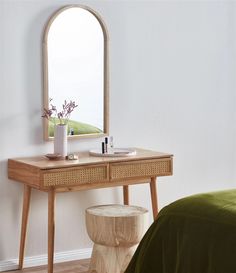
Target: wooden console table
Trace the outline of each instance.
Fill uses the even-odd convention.
[[[129,192],[128,185],[135,184],[146,183],[150,183],[151,199],[154,219],[158,212],[156,184],[156,177],[172,175],[173,155],[169,154],[140,149],[136,149],[136,155],[125,157],[98,157],[90,156],[88,152],[79,153],[79,159],[71,161],[63,160],[52,161],[47,159],[43,156],[24,158],[8,159],[8,177],[16,181],[24,184],[24,193],[22,219],[20,248],[19,259],[19,269],[23,268],[24,253],[27,223],[30,201],[31,189],[34,188],[43,191],[48,192],[48,273],[53,273],[54,241],[54,235],[55,225],[54,221],[55,209],[55,196],[56,192],[65,192],[86,190],[119,186],[123,186],[123,192],[124,204],[129,204]]]

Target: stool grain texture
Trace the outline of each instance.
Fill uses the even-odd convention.
[[[137,245],[141,240],[148,227],[148,211],[144,208],[135,206],[121,205],[105,205],[88,208],[86,211],[86,224],[88,235],[94,243],[93,251],[89,271],[91,273],[123,273],[125,270],[136,249]]]

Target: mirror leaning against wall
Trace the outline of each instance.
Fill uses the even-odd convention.
[[[108,33],[103,20],[95,11],[86,6],[74,5],[64,7],[56,12],[49,20],[46,26],[43,39],[43,60],[44,64],[43,68],[44,82],[44,109],[49,110],[54,110],[52,116],[48,119],[44,119],[44,139],[48,140],[54,137],[54,125],[59,123],[62,120],[67,122],[68,128],[68,134],[70,138],[83,137],[99,137],[108,134],[108,48]],[[68,116],[58,117],[58,113],[63,112],[63,105],[73,105],[78,105]]]

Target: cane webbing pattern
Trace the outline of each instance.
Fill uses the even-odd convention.
[[[135,162],[127,164],[113,164],[111,167],[111,179],[118,179],[125,178],[140,177],[151,176],[170,175],[172,171],[171,170],[171,161],[168,159],[164,159],[162,160],[150,161],[148,159],[145,163],[144,161],[140,162]]]
[[[57,172],[44,173],[44,186],[61,186],[78,185],[82,184],[98,182],[103,181],[107,179],[107,167],[105,166],[97,166],[99,167],[81,168],[65,171],[58,170]]]

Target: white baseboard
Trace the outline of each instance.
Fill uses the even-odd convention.
[[[84,248],[86,249],[81,249],[70,251],[55,253],[54,256],[54,263],[66,262],[67,261],[79,260],[89,258],[91,257],[92,249],[93,248]],[[46,255],[41,255],[29,257],[25,257],[24,262],[24,268],[29,267],[38,266],[47,264],[47,255],[45,254]],[[18,269],[18,259],[12,259],[10,260],[0,261],[0,272],[11,270],[14,270]]]

